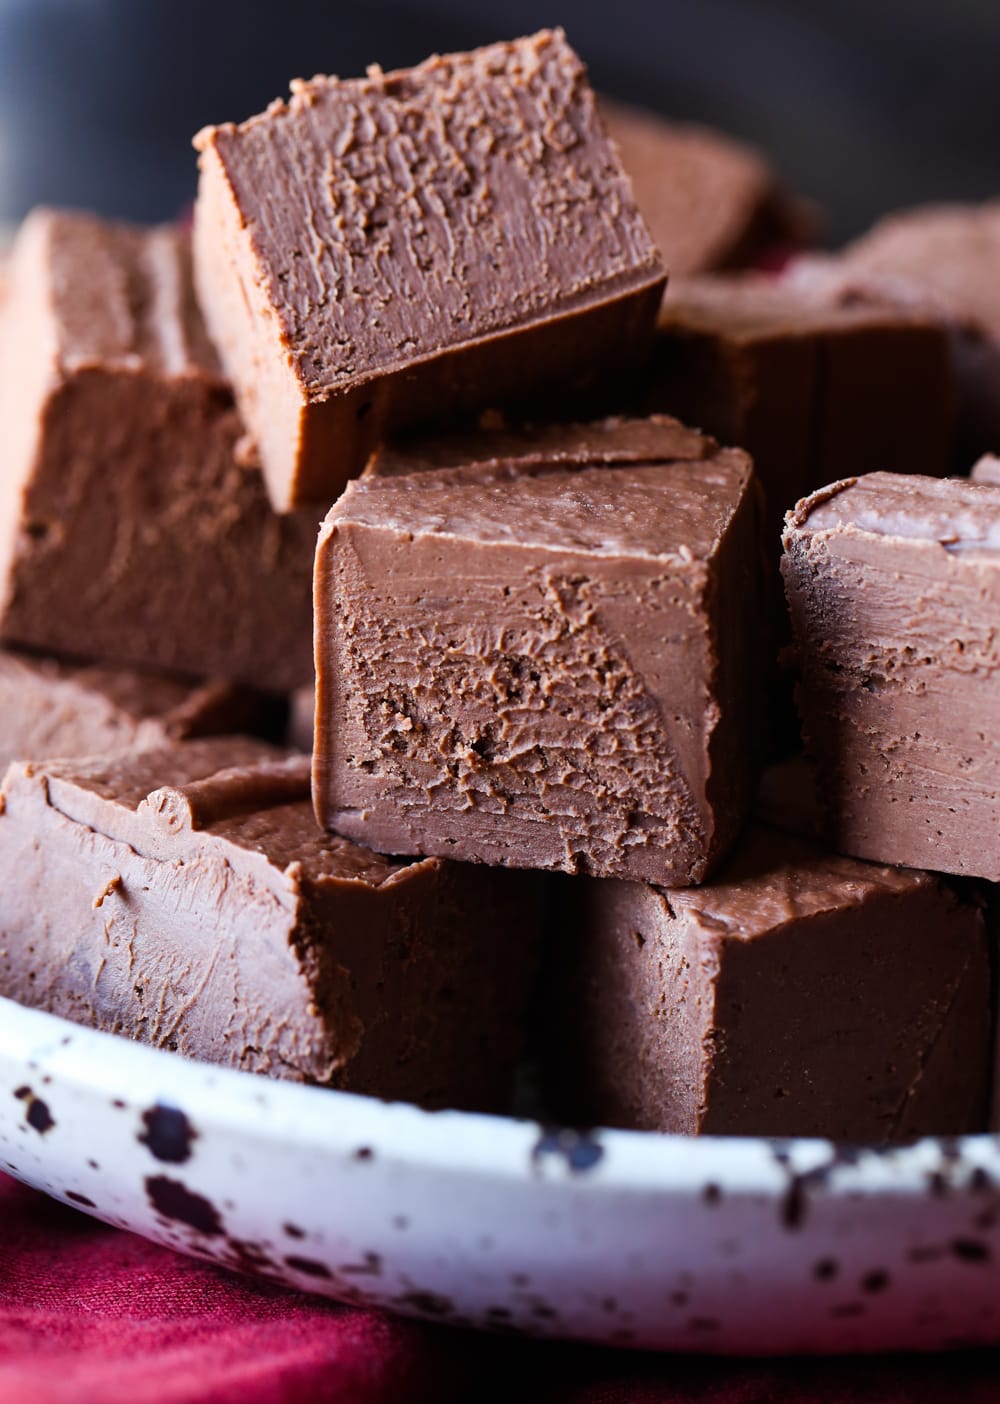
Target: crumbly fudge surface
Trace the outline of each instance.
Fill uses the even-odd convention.
[[[321,77],[294,84],[292,97],[245,123],[206,129],[198,138],[201,171],[194,232],[197,280],[206,319],[258,444],[273,501],[281,508],[336,496],[386,432],[490,408],[581,395],[637,364],[648,348],[665,274],[617,157],[601,126],[584,68],[560,32],[547,32],[463,54],[433,57],[415,69],[351,80]]]
[[[603,297],[629,285],[638,270],[658,279],[660,265],[626,179],[603,138],[583,66],[559,32],[542,34],[461,54],[433,57],[414,69],[350,80],[322,77],[294,84],[292,97],[247,122],[208,129],[197,141],[217,151],[249,224],[272,306],[301,382],[317,397],[356,377]]]
[[[318,728],[314,756],[314,794],[322,823],[390,852],[433,852],[493,863],[698,881],[733,837],[747,804],[754,747],[757,568],[756,515],[749,460],[738,451],[706,451],[687,437],[692,459],[642,466],[524,468],[511,462],[365,479],[351,485],[323,526],[317,569]]]

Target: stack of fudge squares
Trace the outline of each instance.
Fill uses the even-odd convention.
[[[507,1108],[515,1071],[530,1059],[551,1118],[684,1133],[813,1134],[873,1143],[985,1129],[993,1079],[991,886],[1000,875],[1000,463],[988,456],[964,479],[962,456],[1000,446],[1000,212],[989,207],[900,215],[839,255],[805,255],[766,271],[815,232],[815,213],[739,143],[596,101],[578,57],[557,30],[356,80],[315,77],[250,121],[201,131],[194,228],[135,229],[77,213],[37,211],[23,225],[5,270],[0,327],[0,685],[5,776],[0,802],[0,994],[102,1029],[231,1067],[439,1107]],[[803,727],[788,725],[792,673]]]

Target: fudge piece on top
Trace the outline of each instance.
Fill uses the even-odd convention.
[[[281,518],[270,509],[260,471],[240,459],[242,428],[194,302],[188,236],[172,228],[144,230],[79,214],[38,211],[27,219],[13,247],[10,291],[0,316],[0,455],[3,465],[0,547],[0,636],[5,642],[57,654],[234,679],[265,689],[284,692],[311,677],[311,566],[320,511]]]
[[[207,128],[196,139],[202,169],[195,218],[196,275],[206,318],[259,449],[273,502],[281,508],[336,495],[386,429],[503,403],[551,385],[599,384],[604,372],[645,355],[666,276],[616,153],[604,133],[582,63],[557,30],[461,54],[433,57],[414,69],[346,81],[324,76],[293,84],[292,98],[241,124]]]
[[[774,555],[778,556],[783,515],[800,497],[841,476],[879,470],[939,474],[948,471],[952,451],[953,399],[947,336],[939,324],[914,312],[843,295],[822,285],[754,274],[689,278],[670,285],[658,325],[649,407],[666,411],[750,452],[768,501],[768,530]]]
[[[485,445],[471,466],[365,478],[350,485],[322,528],[316,573],[317,725],[314,755],[314,796],[321,824],[390,853],[433,853],[487,863],[685,883],[700,881],[721,858],[746,816],[755,781],[760,676],[759,507],[749,459],[668,420],[622,425],[620,457],[614,458],[615,429],[570,427],[571,455],[549,441],[553,456]]]
[[[42,760],[162,747],[171,742],[220,734],[279,735],[286,709],[281,699],[222,681],[197,682],[170,675],[96,665],[82,665],[0,649],[0,776],[12,759]]]
[[[811,241],[817,232],[817,211],[807,202],[782,192],[774,171],[759,152],[729,136],[705,127],[669,121],[654,113],[600,97],[600,112],[632,184],[636,201],[672,277],[749,266]]]
[[[789,514],[782,567],[798,658],[800,707],[808,745],[818,763],[818,784],[830,840],[840,850],[873,860],[1000,880],[1000,747],[990,718],[1000,713],[1000,494],[989,484],[876,473],[832,485],[804,500]]]
[[[6,775],[0,819],[0,990],[12,998],[75,1020],[201,1059],[261,1073],[440,1106],[502,1104],[519,1046],[536,939],[533,878],[525,875],[486,873],[433,859],[407,865],[318,832],[308,798],[308,759],[242,739],[214,739],[127,756],[13,765]]]
[[[565,883],[558,963],[561,1015],[558,1021],[559,1114],[586,1122],[669,1132],[821,1137],[879,1143],[984,1130],[990,1074],[992,1026],[988,942],[980,903],[927,872],[899,870],[832,855],[816,844],[762,825],[753,825],[719,875],[700,889],[666,890],[642,884],[586,880]]]

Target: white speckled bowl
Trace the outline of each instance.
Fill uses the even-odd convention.
[[[515,1120],[459,1113],[437,1113],[220,1070],[77,1026],[0,998],[0,1165],[22,1180],[95,1215],[171,1247],[343,1300],[361,1301],[428,1318],[660,1349],[755,1353],[905,1349],[1000,1343],[1000,1141],[984,1136],[946,1142],[930,1140],[893,1152],[846,1151],[827,1142],[675,1137],[620,1132],[564,1133]]]

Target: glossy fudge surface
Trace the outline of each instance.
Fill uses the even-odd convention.
[[[0,449],[5,467],[0,494],[0,636],[5,642],[54,653],[233,679],[281,692],[311,677],[310,576],[319,513],[279,518],[269,507],[261,473],[241,456],[243,430],[195,305],[187,236],[174,228],[143,230],[78,214],[42,211],[29,216],[16,241],[11,264],[11,289],[0,316]]]
[[[201,302],[245,417],[260,446],[272,498],[279,507],[335,497],[385,429],[533,396],[547,385],[587,385],[645,354],[665,275],[615,151],[604,133],[583,66],[558,30],[465,53],[432,57],[415,69],[344,81],[324,76],[293,84],[292,98],[241,124],[208,128],[198,136],[201,173],[195,220],[195,250]]]
[[[811,1136],[874,1144],[984,1129],[991,1049],[990,966],[982,909],[928,873],[882,867],[832,855],[814,843],[755,823],[717,877],[701,888],[665,890],[634,883],[584,881],[564,884],[557,998],[562,1002],[557,1057],[562,1100],[557,1114],[591,1123],[682,1133]]]
[[[773,555],[779,552],[783,515],[800,498],[832,480],[873,470],[936,474],[948,471],[952,448],[953,396],[947,336],[939,324],[918,313],[841,293],[821,282],[747,274],[682,279],[671,283],[659,317],[650,403],[749,451],[768,500],[768,528]]]
[[[1000,712],[1000,655],[996,624],[1000,602],[1000,497],[994,485],[875,473],[832,485],[802,502],[788,518],[782,566],[798,656],[800,704],[807,742],[818,763],[818,782],[830,838],[840,850],[876,860],[1000,880],[1000,751],[992,718]]]
[[[12,765],[5,780],[0,824],[0,987],[7,996],[83,1023],[195,1057],[251,1071],[434,1105],[502,1105],[520,1037],[535,938],[532,882],[523,875],[480,873],[434,859],[411,864],[383,857],[317,830],[308,797],[308,760],[247,740],[213,739],[135,755]]]
[[[749,266],[763,258],[809,240],[816,233],[816,213],[810,205],[781,191],[774,170],[759,152],[727,135],[705,127],[668,121],[654,113],[601,97],[600,110],[608,132],[617,147],[641,211],[672,277]]]
[[[613,427],[569,428],[576,465],[551,446],[553,459],[519,457],[509,444],[483,448],[472,466],[368,477],[351,485],[323,524],[316,570],[317,725],[313,795],[323,825],[393,853],[435,853],[479,862],[686,883],[701,881],[736,835],[751,798],[757,740],[759,515],[749,459],[667,420],[623,427],[622,458],[608,466]]]
[[[218,680],[201,683],[161,673],[148,673],[102,665],[82,665],[0,649],[0,775],[14,758],[37,760],[159,748],[171,742],[225,733],[276,734],[281,727],[284,708],[277,699]]]

